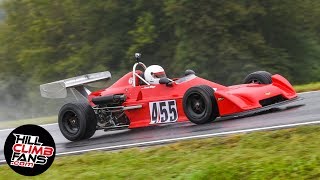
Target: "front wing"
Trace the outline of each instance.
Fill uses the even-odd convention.
[[[259,108],[254,109],[245,111],[238,113],[231,114],[223,116],[221,116],[221,118],[225,118],[227,119],[232,118],[236,118],[249,116],[253,115],[270,110],[286,104],[291,103],[297,101],[303,100],[303,98],[297,96],[297,97],[287,100],[283,101],[273,104]]]

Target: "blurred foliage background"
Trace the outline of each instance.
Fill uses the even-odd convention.
[[[230,0],[226,1],[214,0],[200,0],[196,1],[186,0],[97,0],[93,1],[81,0],[76,1],[72,0],[3,0],[2,5],[0,32],[0,109],[0,119],[17,119],[25,116],[30,117],[52,114],[56,114],[58,110],[51,107],[56,102],[39,97],[39,85],[43,83],[92,72],[108,70],[113,74],[114,79],[131,70],[134,52],[141,52],[143,62],[147,65],[158,64],[164,67],[169,76],[181,76],[186,69],[194,69],[198,75],[216,82],[227,85],[241,83],[243,78],[249,73],[258,70],[264,70],[284,75],[291,83],[298,84],[320,81],[320,1],[306,0],[302,1],[298,0]]]

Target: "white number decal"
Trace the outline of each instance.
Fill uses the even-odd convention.
[[[150,102],[149,105],[151,119],[150,124],[163,123],[173,122],[177,121],[178,117],[177,109],[175,100],[166,100],[168,101],[164,101]]]

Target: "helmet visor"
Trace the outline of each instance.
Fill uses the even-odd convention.
[[[155,72],[157,73],[152,73],[152,76],[155,78],[161,78],[166,77],[166,76],[165,72]]]

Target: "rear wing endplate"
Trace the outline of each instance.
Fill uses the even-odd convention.
[[[111,78],[111,73],[108,71],[104,71],[106,72],[101,72],[83,75],[66,79],[40,85],[40,92],[42,97],[49,98],[66,98],[67,96],[67,89],[71,89],[71,90],[74,94],[74,90],[78,91],[79,93],[85,97],[86,97],[91,93],[88,89],[83,86],[87,84],[99,81],[112,79]]]

